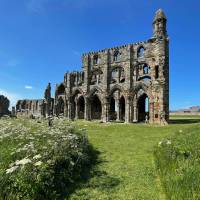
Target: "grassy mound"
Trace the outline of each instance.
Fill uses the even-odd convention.
[[[39,199],[59,199],[64,195],[66,196],[72,190],[75,183],[80,180],[85,170],[91,166],[92,157],[93,151],[84,133],[84,130],[76,130],[62,121],[54,121],[54,125],[52,128],[48,128],[46,122],[37,123],[37,121],[18,120],[14,120],[0,120],[0,147],[1,145],[0,154],[0,199],[24,199],[28,200]]]
[[[168,199],[173,200],[195,200],[200,199],[200,125],[184,130],[179,130],[176,134],[169,138],[163,140],[159,142],[157,147],[155,151],[156,165],[157,168]]]

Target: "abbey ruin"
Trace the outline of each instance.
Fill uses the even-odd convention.
[[[153,34],[151,38],[146,41],[106,49],[95,52],[90,52],[82,55],[82,71],[79,72],[65,73],[63,82],[56,85],[55,98],[51,98],[51,87],[49,83],[46,89],[44,99],[38,100],[20,100],[17,102],[16,109],[19,115],[32,115],[40,117],[46,117],[50,115],[62,116],[71,119],[100,120],[104,122],[113,121],[123,121],[128,123],[135,122],[141,122],[148,119],[149,123],[167,123],[169,119],[169,42],[166,27],[167,18],[161,9],[156,12],[153,22]]]
[[[8,98],[3,95],[0,95],[0,117],[4,116],[5,115],[9,115],[10,113],[9,108],[8,110],[10,103],[10,102]]]

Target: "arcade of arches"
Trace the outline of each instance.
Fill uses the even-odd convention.
[[[97,91],[89,96],[84,95],[80,92],[78,92],[70,98],[65,101],[62,97],[58,98],[57,109],[57,115],[62,115],[70,119],[75,119],[96,120],[101,120],[105,122],[110,121],[143,122],[148,119],[150,121],[150,112],[149,110],[150,106],[149,97],[143,90],[142,94],[135,95],[132,99],[124,94],[118,89],[116,89],[108,96],[102,98],[102,94]],[[141,93],[141,90],[137,93]]]

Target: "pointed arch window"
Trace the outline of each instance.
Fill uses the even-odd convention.
[[[118,50],[114,52],[114,61],[119,61],[120,59],[120,52]]]
[[[94,54],[93,61],[94,66],[95,65],[100,64],[100,57],[96,54],[95,56]]]
[[[138,58],[143,58],[144,56],[145,51],[144,47],[140,47],[138,50],[137,54]]]
[[[149,72],[149,67],[145,64],[143,67],[143,74],[148,74]]]

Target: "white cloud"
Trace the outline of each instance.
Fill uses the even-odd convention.
[[[27,85],[26,84],[25,89],[33,89],[33,87],[29,85]]]
[[[0,89],[0,95],[3,95],[7,97],[10,101],[10,107],[15,106],[17,101],[20,99],[22,99],[20,95],[9,91],[3,90],[5,89]]]

